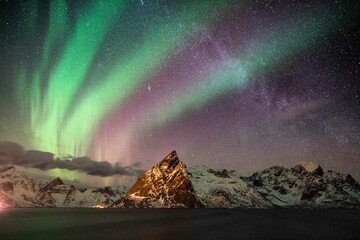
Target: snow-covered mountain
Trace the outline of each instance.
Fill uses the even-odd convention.
[[[321,208],[344,207],[360,207],[360,185],[349,175],[345,175],[331,170],[324,172],[319,165],[308,162],[302,162],[292,168],[288,169],[281,166],[275,166],[256,173],[249,177],[242,177],[235,171],[215,171],[204,166],[187,168],[178,158],[176,152],[174,151],[154,166],[139,179],[124,197],[115,202],[114,207],[195,207],[218,208],[246,208],[301,207]]]
[[[165,207],[169,208],[190,207],[228,208],[233,207],[258,208],[268,208],[273,206],[253,188],[249,187],[240,177],[235,171],[231,172],[224,171],[220,172],[204,167],[194,167],[188,168],[179,160],[175,150],[161,161],[140,177],[127,194],[112,206],[117,207]]]
[[[217,171],[204,166],[200,167],[189,167],[187,170],[197,198],[202,204],[204,206],[208,208],[269,208],[273,205],[270,203],[260,194],[253,188],[247,185],[240,177],[236,171],[228,171],[225,169],[222,171]]]
[[[155,165],[136,181],[136,182],[126,194],[124,197],[115,202],[114,207],[133,208],[147,208],[154,207],[177,208],[189,208],[200,207],[202,206],[196,197],[189,177],[186,170],[186,166],[179,160],[175,151],[173,151],[159,163]]]
[[[49,182],[45,180],[31,178],[17,172],[14,166],[4,166],[0,168],[0,207],[81,207],[106,207],[110,205],[125,194],[126,190],[124,186],[118,186],[114,188],[109,187],[90,189],[78,189],[72,185],[65,184],[59,177]]]
[[[299,208],[328,208],[341,207],[360,208],[360,186],[349,174],[345,175],[331,170],[325,171],[318,164],[307,162],[302,162],[291,168],[287,168],[280,166],[274,166],[255,173],[248,177],[241,176],[235,171],[217,171],[204,166],[191,167],[187,168],[178,158],[177,153],[173,151],[161,161],[140,177],[127,193],[125,187],[121,186],[114,188],[109,187],[92,189],[79,188],[66,184],[59,178],[49,181],[28,177],[16,171],[15,166],[0,166],[0,208],[9,207],[102,207],[143,208],[161,207],[168,208],[268,208],[276,207]]]
[[[330,170],[324,172],[321,166],[314,163],[302,162],[289,169],[281,166],[274,166],[256,173],[249,177],[242,177],[247,183],[272,203],[276,206],[285,207],[299,207],[322,208],[345,207],[360,207],[360,185],[354,180],[350,174],[346,175]]]
[[[35,179],[31,178],[17,172],[14,166],[4,166],[0,168],[0,205],[3,207],[33,207],[37,206],[35,187]]]

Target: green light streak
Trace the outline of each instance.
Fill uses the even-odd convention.
[[[17,75],[15,83],[16,95],[17,102],[19,106],[20,111],[19,113],[21,118],[28,118],[32,113],[31,108],[32,108],[31,102],[33,97],[32,93],[33,87],[31,79],[28,78],[29,71],[21,62],[18,68],[16,68]],[[32,37],[36,32],[36,30],[38,19],[39,4],[37,0],[33,0],[26,3],[29,5],[24,5],[24,18],[28,20],[22,27],[21,31],[25,35],[30,39],[32,39]],[[28,128],[28,126],[25,127]]]
[[[34,130],[35,130],[36,126],[37,123],[38,125],[38,120],[40,112],[41,89],[40,77],[39,73],[39,69],[36,69],[34,73],[34,74],[31,86],[30,103],[30,110],[31,108],[30,116],[31,114],[30,119],[31,129]]]
[[[43,111],[39,118],[45,118],[45,121],[36,121],[40,124],[35,127],[36,130],[40,129],[40,138],[45,140],[39,146],[42,150],[61,153],[58,145],[61,138],[60,133],[60,127],[65,119],[65,114],[75,94],[83,82],[86,74],[90,67],[93,59],[108,30],[119,16],[124,5],[122,1],[107,1],[105,6],[102,1],[96,1],[89,12],[83,12],[77,21],[74,32],[65,46],[63,54],[50,76],[47,94],[44,100]],[[51,43],[54,36],[49,34],[49,42]],[[106,12],[104,9],[106,6]]]
[[[57,38],[62,35],[65,34],[67,18],[66,11],[66,0],[58,0],[56,1],[52,1],[50,5],[50,9],[49,24],[47,32],[47,36],[45,40],[41,62],[35,70],[33,76],[31,84],[30,105],[31,112],[30,113],[30,118],[31,130],[36,131],[37,124],[41,121],[41,77],[48,67],[49,63],[49,58],[51,51],[56,43]]]
[[[185,91],[179,96],[173,97],[172,104],[167,103],[159,107],[159,110],[147,118],[153,120],[152,125],[155,127],[177,118],[183,113],[200,108],[207,104],[212,100],[235,88],[245,88],[251,78],[263,73],[280,63],[285,61],[292,56],[297,53],[315,46],[318,41],[332,30],[337,28],[340,22],[338,14],[334,15],[333,11],[320,14],[316,19],[307,19],[299,24],[289,25],[277,34],[263,41],[257,49],[235,60],[228,61],[229,63],[222,66],[209,77],[201,80],[198,86]]]
[[[56,43],[56,41],[61,35],[65,34],[67,22],[67,11],[66,13],[67,8],[66,1],[64,0],[58,0],[56,1],[52,1],[50,5],[50,16],[46,39],[43,50],[43,55],[42,62],[41,66],[45,67],[48,63],[50,54],[52,49]]]
[[[20,66],[19,68],[20,69],[16,71],[17,75],[16,82],[16,97],[18,104],[19,102],[20,114],[25,115],[26,115],[27,111],[27,108],[25,104],[24,104],[27,94],[26,90],[27,86],[27,72],[24,66]],[[20,117],[24,117],[26,116],[22,116]]]
[[[94,129],[107,112],[123,103],[125,99],[133,93],[133,92],[146,78],[150,74],[160,66],[176,48],[181,47],[187,38],[196,32],[192,24],[201,24],[213,16],[214,13],[224,8],[224,4],[216,1],[200,3],[189,10],[181,13],[178,18],[164,24],[160,24],[154,27],[152,31],[134,54],[126,60],[117,64],[117,67],[110,73],[108,77],[101,81],[101,85],[97,86],[84,97],[77,107],[76,112],[68,119],[67,126],[62,133],[63,137],[67,141],[63,141],[63,151],[70,152],[74,152],[74,147],[82,152],[87,150],[90,142],[92,133]],[[181,19],[181,27],[178,19]],[[79,143],[84,147],[82,150]]]
[[[33,0],[28,4],[30,5],[29,9],[31,10],[29,11],[27,11],[27,15],[25,19],[28,19],[27,23],[29,24],[27,25],[31,30],[31,32],[35,32],[37,26],[38,20],[38,16],[39,2],[37,0]]]

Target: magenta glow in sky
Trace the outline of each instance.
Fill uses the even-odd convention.
[[[325,4],[318,1],[267,1],[94,1],[90,2],[58,0],[45,4],[38,1],[20,2],[10,1],[0,3],[1,11],[0,22],[2,30],[0,52],[1,75],[0,101],[0,140],[18,142],[27,148],[51,152],[61,157],[66,155],[83,156],[128,166],[138,164],[145,170],[175,148],[181,160],[190,165],[205,165],[215,168],[231,168],[246,174],[276,164],[291,165],[304,160],[317,162],[325,167],[347,172],[359,178],[359,163],[360,155],[358,29],[356,22],[357,5],[343,1],[331,1]]]

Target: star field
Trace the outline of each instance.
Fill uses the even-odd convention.
[[[245,175],[273,165],[291,166],[300,161],[313,161],[324,167],[350,173],[356,178],[360,179],[360,140],[359,27],[356,22],[359,5],[348,1],[249,1],[149,1],[72,1],[56,0],[45,3],[34,1],[0,1],[1,44],[0,49],[0,140],[12,141],[22,144],[25,148],[51,152],[59,156],[88,156],[92,159],[129,166],[136,164],[145,170],[175,148],[181,160],[190,165],[206,165],[210,167],[234,169]],[[62,173],[77,178],[75,173],[69,175],[65,170],[56,170],[54,174]]]

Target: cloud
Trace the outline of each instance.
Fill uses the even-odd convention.
[[[122,167],[118,162],[114,165],[106,161],[96,161],[86,157],[73,158],[72,160],[63,160],[55,157],[52,153],[33,150],[25,151],[22,146],[16,143],[0,141],[0,164],[12,164],[27,167],[35,168],[43,170],[48,170],[57,168],[84,172],[89,175],[106,177],[115,175],[132,176],[138,176],[144,172],[144,171],[138,168],[139,164],[135,162],[134,166]]]
[[[301,103],[289,108],[285,111],[278,115],[277,118],[279,121],[286,122],[291,121],[310,113],[315,111],[315,110],[319,109],[328,104],[329,104],[329,101],[324,99],[317,99],[319,100],[314,100]]]
[[[0,158],[17,158],[23,155],[24,151],[23,147],[20,145],[16,143],[4,141],[0,141]]]

